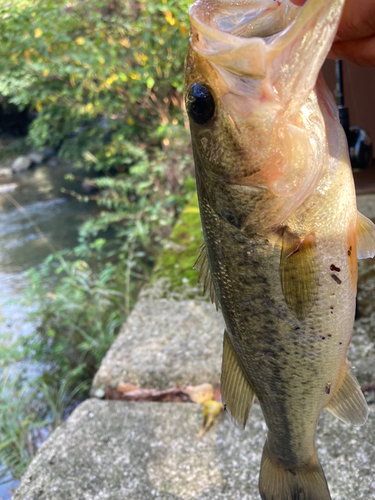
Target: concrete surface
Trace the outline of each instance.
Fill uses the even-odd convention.
[[[258,404],[252,408],[247,428],[243,432],[236,428],[224,413],[203,438],[197,438],[201,419],[201,406],[185,403],[124,403],[91,399],[82,404],[62,426],[56,430],[42,447],[23,478],[14,500],[148,500],[156,498],[162,500],[259,500],[258,477],[262,449],[266,434],[265,425]],[[363,427],[347,427],[324,410],[319,423],[317,438],[318,455],[326,474],[333,500],[375,500],[375,408],[371,407],[369,422]]]
[[[201,300],[180,300],[158,298],[143,292],[115,342],[105,357],[94,379],[91,394],[98,397],[103,397],[105,388],[109,387],[115,389],[120,382],[128,382],[145,387],[163,389],[176,385],[192,384],[196,385],[206,382],[219,383],[221,364],[222,342],[224,323],[221,315],[212,304]]]

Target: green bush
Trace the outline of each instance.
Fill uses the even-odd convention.
[[[29,107],[37,110],[39,114],[31,126],[30,139],[34,146],[57,146],[66,140],[73,131],[84,131],[98,117],[105,117],[95,134],[121,126],[123,134],[129,137],[138,136],[150,143],[150,133],[157,140],[168,135],[168,123],[182,123],[183,62],[189,30],[187,13],[189,0],[160,0],[153,2],[146,2],[107,0],[91,0],[83,2],[68,2],[64,0],[17,0],[13,2],[1,2],[0,11],[0,93],[20,108]]]

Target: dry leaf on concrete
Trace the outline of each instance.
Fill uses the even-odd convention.
[[[214,397],[214,389],[212,385],[208,383],[206,383],[196,386],[188,386],[183,389],[184,392],[189,395],[192,401],[198,404],[202,404],[213,399]]]

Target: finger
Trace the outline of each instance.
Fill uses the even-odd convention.
[[[339,42],[335,42],[332,47],[328,57],[332,59],[346,59],[351,61],[360,66],[375,66],[375,36],[358,40]]]
[[[300,6],[304,4],[306,0],[291,0],[292,3],[298,6]]]
[[[346,41],[355,39],[364,38],[371,36],[375,33],[375,4],[374,0],[359,0],[353,1],[346,1],[344,7],[340,24],[338,29],[337,40]]]

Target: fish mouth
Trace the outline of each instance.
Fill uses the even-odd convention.
[[[192,34],[191,43],[194,50],[204,56],[209,62],[226,70],[236,76],[257,79],[264,79],[270,71],[277,72],[278,68],[291,60],[290,56],[301,52],[308,54],[311,62],[311,53],[315,52],[320,56],[314,58],[322,64],[333,41],[344,0],[309,0],[302,6],[296,6],[289,0],[243,0],[239,2],[224,0],[198,0],[190,8],[189,12],[192,25]]]
[[[220,32],[243,38],[257,37],[267,39],[285,29],[294,19],[297,13],[301,8],[291,3],[290,0],[249,0],[235,3],[224,1],[200,0],[190,7],[190,15],[193,23],[202,33],[209,34],[210,29],[218,30]]]
[[[194,50],[206,57],[209,61],[228,70],[233,74],[240,77],[247,76],[260,80],[266,76],[267,62],[266,57],[267,47],[286,30],[292,25],[302,7],[295,6],[290,0],[250,0],[239,2],[232,2],[216,0],[199,0],[191,6],[189,11],[193,32],[193,46]]]

